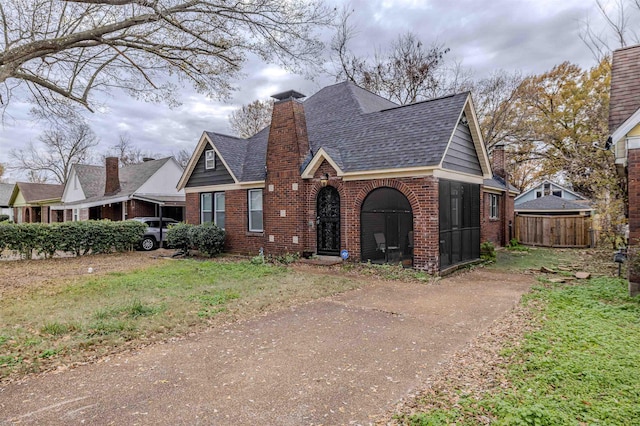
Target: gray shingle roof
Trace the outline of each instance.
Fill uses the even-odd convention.
[[[142,163],[124,166],[119,169],[120,191],[114,194],[108,196],[104,196],[106,174],[104,166],[99,166],[76,164],[74,165],[80,183],[85,193],[86,199],[77,202],[74,204],[119,198],[125,196],[131,196],[167,162],[171,160],[171,157],[161,159],[148,161]]]
[[[15,185],[16,184],[12,184],[0,183],[0,207],[7,207],[9,206],[9,202],[13,192]]]
[[[408,105],[400,106],[363,89],[350,82],[343,82],[322,89],[303,102],[310,146],[313,154],[323,147],[344,172],[362,171],[423,166],[434,166],[439,164],[468,97],[468,92]],[[269,127],[246,140],[208,132],[210,138],[239,181],[251,181],[264,180]]]
[[[551,195],[540,197],[515,206],[515,211],[545,211],[554,210],[556,211],[561,210],[572,211],[577,210],[582,211],[589,210],[593,210],[589,205],[567,200],[557,196]]]
[[[64,185],[23,182],[18,182],[17,185],[24,198],[27,203],[34,203],[39,201],[43,201],[61,199],[64,188]]]
[[[77,164],[73,165],[80,185],[85,193],[85,197],[90,198],[104,195],[105,183],[105,167],[103,166]]]
[[[493,175],[491,179],[484,179],[483,184],[486,187],[496,188],[505,190],[507,187],[505,180],[501,177],[497,175]],[[520,191],[515,187],[509,183],[509,190],[513,192],[519,193]]]

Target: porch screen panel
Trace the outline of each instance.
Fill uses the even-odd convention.
[[[399,190],[385,187],[373,190],[364,201],[361,210],[361,260],[376,263],[401,263],[406,266],[413,266],[413,215],[409,201]]]
[[[440,264],[442,269],[455,264],[478,259],[480,254],[480,187],[476,184],[454,181],[440,180],[439,185],[440,218]]]

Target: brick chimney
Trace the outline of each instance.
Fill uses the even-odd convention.
[[[263,191],[263,209],[265,244],[265,252],[271,254],[299,253],[303,251],[306,228],[305,217],[305,203],[306,197],[305,186],[301,176],[301,166],[309,154],[309,144],[304,109],[301,99],[305,96],[295,91],[288,91],[273,96],[276,100],[273,110],[267,147],[265,187]]]
[[[106,163],[105,168],[106,175],[105,184],[105,196],[112,195],[116,193],[120,190],[119,171],[118,164],[118,157],[107,157],[105,160]]]
[[[498,176],[502,177],[504,180],[506,177],[505,148],[503,143],[498,143],[493,147],[492,156],[492,164],[493,173]]]

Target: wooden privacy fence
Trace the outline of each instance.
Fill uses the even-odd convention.
[[[590,242],[591,218],[577,215],[565,216],[517,215],[515,219],[515,236],[520,244],[550,247],[590,247]]]

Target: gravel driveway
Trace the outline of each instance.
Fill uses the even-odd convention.
[[[0,424],[51,424],[240,425],[268,425],[369,424],[401,398],[420,386],[427,377],[438,373],[438,366],[512,308],[532,284],[532,277],[478,269],[442,280],[433,285],[392,282],[381,282],[333,297],[319,300],[168,343],[105,359],[98,363],[35,377],[0,388]]]

